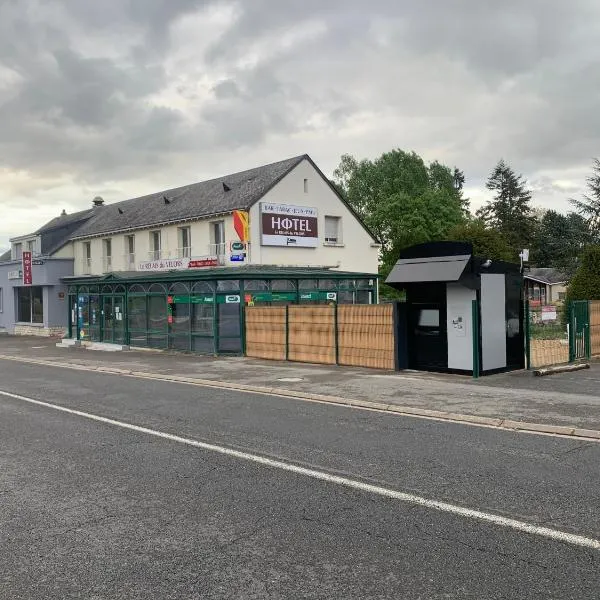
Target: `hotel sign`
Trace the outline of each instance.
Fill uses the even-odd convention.
[[[217,256],[208,256],[194,259],[187,258],[169,259],[163,259],[139,263],[137,267],[137,271],[159,271],[182,270],[212,267],[218,266],[219,261]]]
[[[268,203],[260,203],[262,234],[262,245],[271,246],[318,247],[318,213],[316,208]]]

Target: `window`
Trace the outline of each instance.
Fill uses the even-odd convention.
[[[32,257],[35,252],[35,240],[30,240],[26,242],[26,250],[32,253]]]
[[[341,218],[333,216],[325,216],[325,237],[324,244],[342,244],[341,227]]]
[[[159,260],[161,257],[161,233],[158,229],[158,231],[150,231],[150,260]]]
[[[178,254],[180,258],[189,258],[191,255],[191,230],[189,226],[178,228],[178,241],[179,245]]]
[[[17,297],[18,321],[24,323],[43,323],[43,288],[39,286],[33,286],[31,287],[22,287],[16,288]]]
[[[21,260],[22,258],[22,251],[23,251],[22,247],[22,243],[15,243],[13,249],[13,259],[16,260]]]
[[[436,309],[421,309],[419,313],[418,326],[421,327],[439,327],[440,323],[440,311]]]
[[[112,239],[103,239],[103,271],[106,272],[110,271],[112,268]]]
[[[306,177],[304,180],[304,193],[308,193],[308,180]]]
[[[211,253],[213,253],[219,256],[225,253],[225,242],[224,221],[219,221],[211,223],[211,239],[212,249]]]
[[[560,301],[564,301],[566,297],[566,292],[558,292],[558,300]],[[1,301],[1,297],[0,295],[0,299]],[[0,311],[1,313],[1,308]]]
[[[85,274],[91,274],[91,242],[83,242],[83,269]]]
[[[125,237],[126,269],[135,269],[135,235],[129,235]]]

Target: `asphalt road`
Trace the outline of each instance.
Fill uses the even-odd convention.
[[[0,395],[0,599],[66,598],[190,598],[321,598],[325,599],[550,598],[600,598],[600,550],[521,531],[335,483],[164,438]],[[0,390],[146,428],[304,467],[316,473],[334,475],[500,516],[591,539],[600,539],[600,444],[444,423],[274,397],[0,361]]]

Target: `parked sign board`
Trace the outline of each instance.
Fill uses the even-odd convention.
[[[21,279],[22,277],[22,271],[20,270],[14,270],[12,271],[8,271],[7,276],[9,280],[14,280]]]
[[[318,247],[318,212],[316,208],[270,203],[260,203],[262,234],[261,245],[272,246],[305,247]]]
[[[551,305],[542,306],[542,321],[555,321],[557,318],[557,314],[556,307]]]

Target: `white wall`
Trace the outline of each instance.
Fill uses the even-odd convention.
[[[128,271],[126,239],[128,235],[135,235],[135,260],[136,264],[150,260],[150,232],[159,229],[161,233],[161,254],[163,258],[177,258],[180,245],[178,227],[190,226],[191,236],[192,257],[201,258],[215,252],[210,246],[211,242],[211,223],[215,221],[225,221],[225,240],[230,241],[238,238],[233,227],[233,219],[231,214],[213,218],[165,226],[161,228],[150,228],[109,236],[74,241],[68,244],[70,250],[61,249],[60,254],[65,255],[69,252],[74,252],[75,262],[75,275],[86,274],[85,261],[84,242],[90,242],[92,259],[91,274],[99,274],[103,273],[103,240],[111,238],[112,242],[112,271]]]
[[[259,202],[250,209],[250,254],[252,263],[297,266],[335,266],[339,264],[339,270],[355,272],[378,273],[378,248],[371,247],[373,240],[354,216],[308,161],[304,160],[262,198],[260,202],[269,202],[299,206],[313,207],[318,210],[318,227],[319,239],[317,248],[261,246],[261,223]],[[325,215],[342,217],[342,244],[334,246],[324,246],[324,219]],[[308,192],[304,193],[304,179],[308,179]]]
[[[456,283],[447,283],[447,324],[448,346],[448,368],[472,371],[473,367],[473,344],[472,301],[476,299],[476,292]]]
[[[482,371],[506,367],[507,362],[506,353],[506,322],[505,291],[505,278],[503,274],[481,274],[481,328],[482,350]]]

